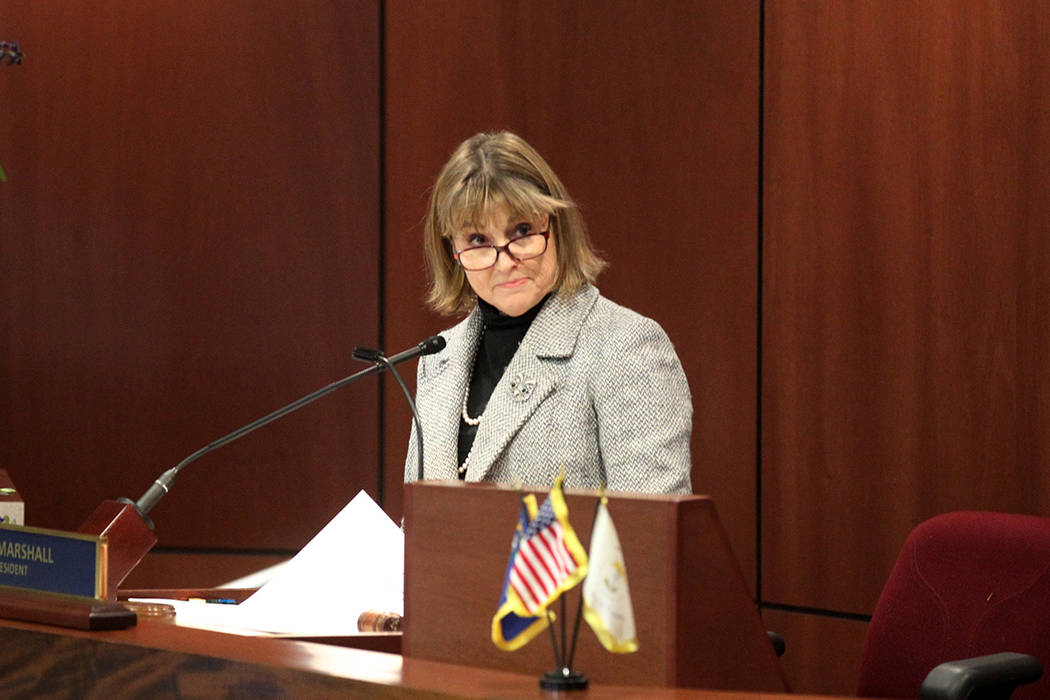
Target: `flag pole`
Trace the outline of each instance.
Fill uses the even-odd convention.
[[[561,659],[562,658],[558,647],[556,635],[554,629],[554,622],[551,611],[549,609],[545,610],[548,621],[548,628],[550,632],[553,651],[554,654],[556,667],[563,668],[564,666]]]
[[[563,592],[560,598],[561,614],[560,628],[561,634],[561,646],[563,657],[563,662],[566,662],[565,651],[567,649],[566,638],[566,623],[565,621],[567,616],[566,609],[566,593]],[[569,658],[568,663],[564,663],[561,665],[571,667],[571,659]]]
[[[551,636],[552,648],[556,665],[560,667],[562,664],[554,628],[551,611],[547,608],[544,612],[548,622],[548,626]],[[516,479],[516,485],[521,505],[522,513],[526,522],[530,520],[525,498],[524,488],[520,479]]]

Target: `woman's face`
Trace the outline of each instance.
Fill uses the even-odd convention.
[[[501,250],[495,265],[484,270],[464,271],[471,287],[478,296],[508,316],[516,317],[528,311],[554,289],[557,277],[557,261],[556,242],[553,230],[548,238],[545,252],[537,257],[522,261],[515,260],[506,250]],[[549,216],[545,214],[513,216],[506,204],[497,204],[490,209],[485,221],[467,222],[452,237],[453,250],[459,251],[469,247],[491,245],[502,246],[517,237],[531,233],[539,233],[548,229]]]

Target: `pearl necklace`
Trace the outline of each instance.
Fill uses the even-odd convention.
[[[477,427],[481,423],[482,416],[480,415],[476,418],[469,417],[468,408],[467,408],[469,392],[469,386],[464,394],[461,413],[463,419],[466,424],[473,427]]]
[[[482,416],[475,418],[470,418],[467,408],[467,402],[469,394],[469,385],[463,398],[461,413],[462,418],[469,426],[476,427],[480,424]],[[461,475],[465,474],[467,470],[467,462],[469,462],[470,453],[468,453],[467,459],[458,468],[458,473]],[[470,451],[472,454],[473,448],[473,444]]]

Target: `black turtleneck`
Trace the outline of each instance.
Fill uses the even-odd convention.
[[[476,354],[469,389],[467,408],[471,419],[482,415],[494,389],[517,350],[518,346],[550,294],[529,310],[518,317],[507,316],[480,298],[478,303],[483,323],[483,329]],[[458,441],[458,462],[462,465],[469,454],[479,426],[469,426],[461,417]],[[461,473],[459,478],[465,478],[465,474]]]

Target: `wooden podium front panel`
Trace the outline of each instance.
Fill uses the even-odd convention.
[[[597,683],[783,691],[783,674],[709,497],[610,494],[610,512],[618,530],[627,566],[640,648],[635,654],[614,655],[604,650],[585,621],[581,625],[573,667]],[[503,487],[452,482],[421,482],[406,484],[405,505],[406,553],[404,655],[415,658],[540,674],[555,668],[549,631],[516,652],[501,652],[491,641],[491,620],[497,608],[520,507],[517,490]],[[566,495],[571,523],[584,547],[588,547],[597,500],[593,491],[569,491]],[[579,598],[579,586],[566,596],[569,639]]]

